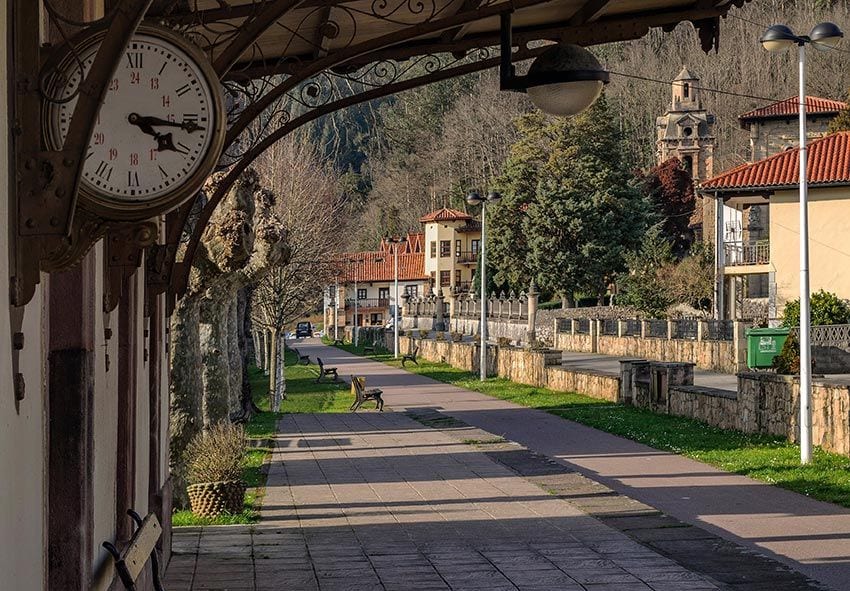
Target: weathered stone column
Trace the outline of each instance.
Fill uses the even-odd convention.
[[[528,313],[527,338],[528,346],[533,347],[536,341],[536,322],[538,309],[539,293],[535,283],[532,279],[527,296]]]
[[[439,332],[445,331],[446,329],[444,310],[444,298],[442,289],[440,289],[434,299],[434,317],[433,330]]]

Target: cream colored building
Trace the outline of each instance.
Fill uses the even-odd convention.
[[[744,318],[741,305],[745,295],[747,277],[763,277],[768,283],[767,316],[772,319],[780,318],[786,302],[799,298],[799,206],[798,149],[791,149],[754,163],[732,169],[700,185],[701,192],[743,212],[755,206],[768,206],[768,235],[757,240],[726,242],[717,251],[717,289],[720,302],[719,316],[727,318]],[[850,299],[850,190],[850,132],[840,132],[811,143],[808,150],[810,286],[812,293],[822,289]]]
[[[442,290],[443,296],[447,298],[452,290],[466,292],[471,290],[481,246],[481,225],[468,214],[458,210],[444,208],[425,215],[420,220],[424,227],[424,274],[429,277],[432,288]]]

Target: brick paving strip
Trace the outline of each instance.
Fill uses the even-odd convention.
[[[450,590],[676,591],[726,589],[814,590],[820,588],[775,562],[740,551],[717,555],[708,568],[685,566],[618,530],[656,531],[696,529],[660,523],[614,528],[587,513],[593,513],[605,519],[662,519],[656,510],[620,496],[520,446],[431,412],[414,414],[417,421],[402,413],[289,415],[280,420],[260,525],[186,529],[176,531],[166,587],[169,591],[374,590]],[[688,542],[714,538],[692,535],[660,536],[660,541]]]

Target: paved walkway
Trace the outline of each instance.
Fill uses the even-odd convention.
[[[289,415],[280,422],[260,526],[177,530],[166,586],[169,591],[211,590],[246,591],[472,590],[507,591],[673,591],[721,589],[712,582],[649,549],[518,475],[474,446],[427,427],[397,412],[351,414]]]
[[[355,374],[367,376],[369,386],[379,386],[384,390],[386,403],[395,409],[434,408],[489,432],[498,434],[567,465],[620,493],[656,508],[673,517],[764,553],[840,591],[850,588],[850,511],[742,477],[723,472],[699,462],[664,452],[535,410],[526,408],[395,369],[312,341],[302,345],[304,353],[321,356],[325,362],[338,367],[341,375]]]
[[[628,358],[588,353],[568,352],[564,351],[562,365],[566,368],[590,370],[600,373],[616,376],[620,376],[620,367],[619,360]],[[708,371],[694,367],[694,385],[699,386],[735,392],[737,391],[737,375]]]

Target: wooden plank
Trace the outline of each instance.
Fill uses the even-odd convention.
[[[131,543],[128,547],[122,554],[125,565],[133,581],[136,581],[149,560],[152,552],[156,546],[159,539],[162,534],[162,528],[155,514],[150,512],[144,519],[142,525],[133,537]]]

